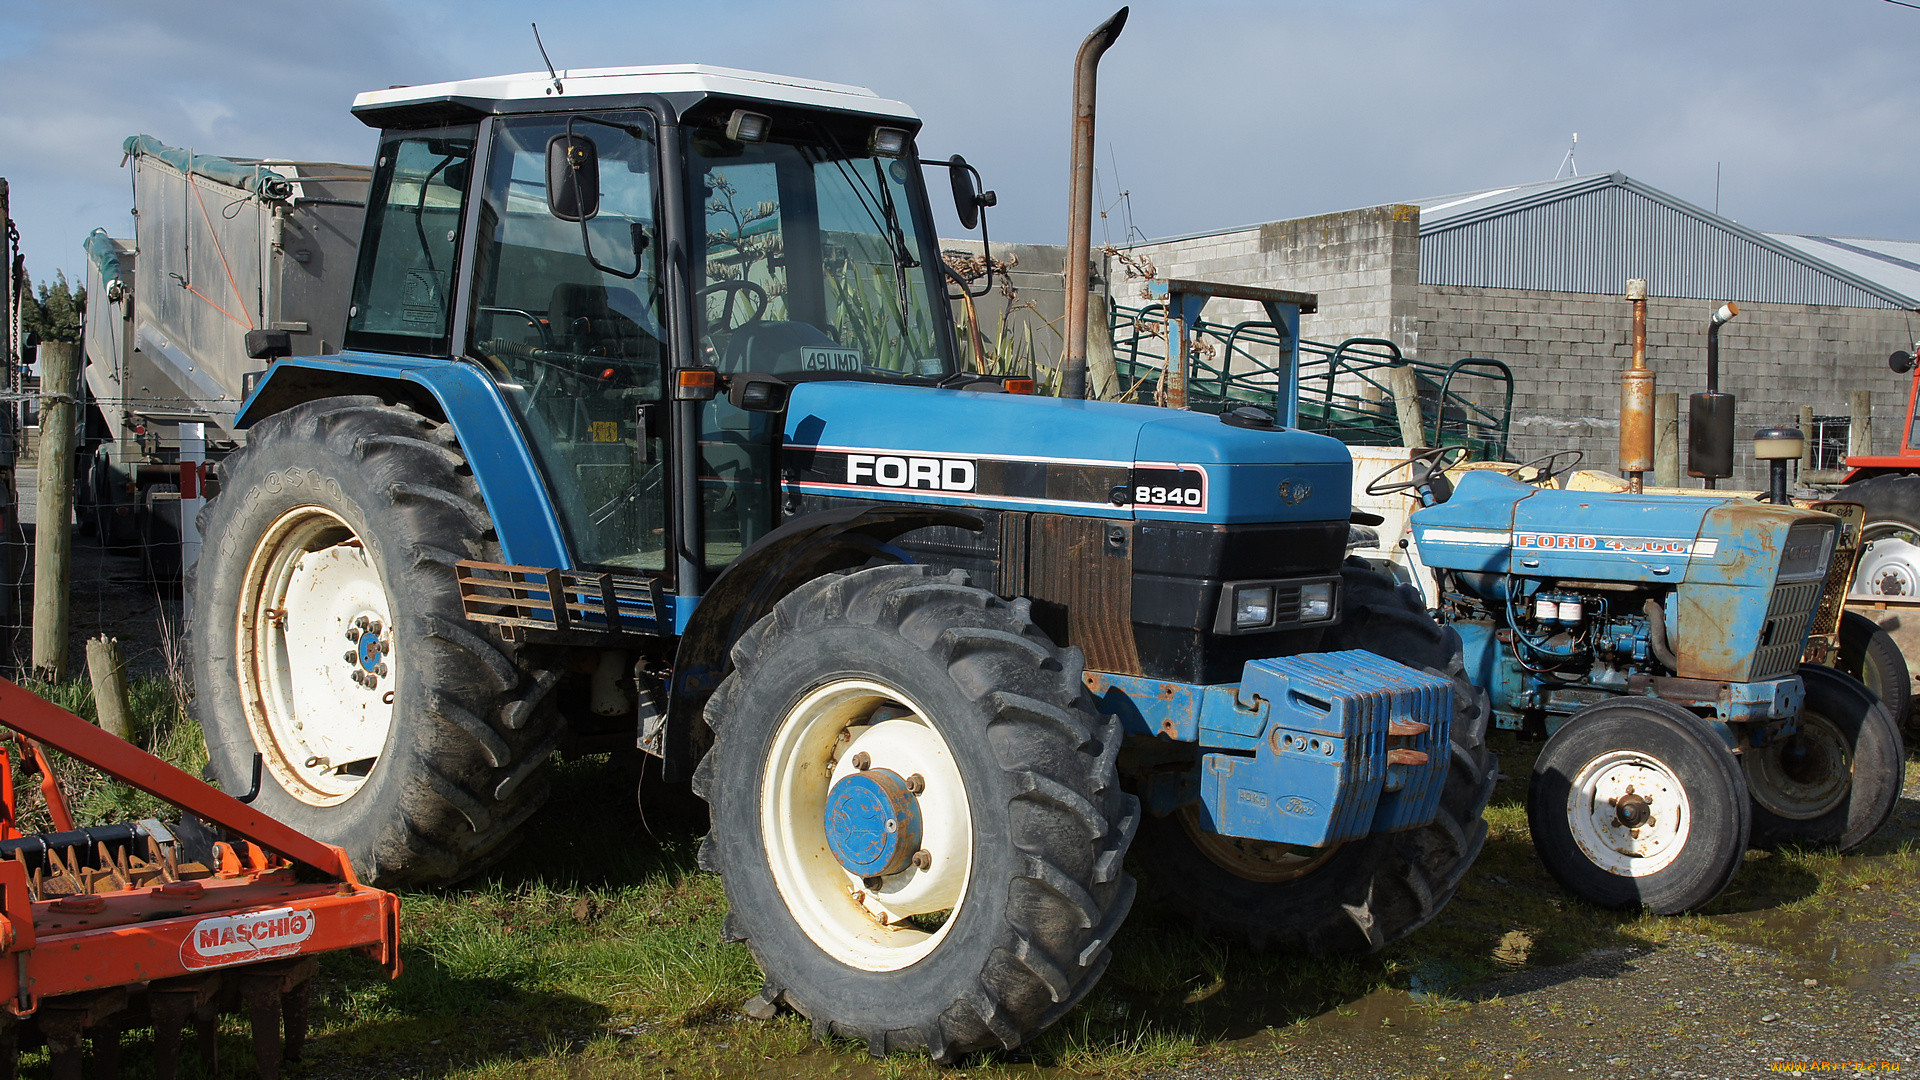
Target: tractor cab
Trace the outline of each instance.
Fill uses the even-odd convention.
[[[937,385],[957,371],[945,285],[912,138],[920,122],[906,106],[854,88],[703,67],[661,67],[493,78],[361,94],[354,112],[383,130],[345,343],[350,351],[442,357],[483,368],[498,389],[535,460],[569,557],[554,562],[698,579],[728,564],[777,520],[771,456],[778,418],[728,401],[718,390],[766,374],[777,384],[827,379]]]

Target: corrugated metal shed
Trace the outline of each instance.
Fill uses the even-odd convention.
[[[1617,294],[1629,277],[1646,277],[1651,294],[1668,297],[1920,310],[1920,259],[1877,253],[1871,242],[1765,235],[1616,172],[1420,200],[1420,281],[1424,284]],[[1920,245],[1902,245],[1913,254],[1920,255]]]
[[[1910,297],[1920,297],[1920,242],[1804,234],[1769,233],[1769,237],[1842,269],[1886,286]]]

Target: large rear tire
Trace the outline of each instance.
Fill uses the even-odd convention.
[[[1536,853],[1551,875],[1568,891],[1602,907],[1623,908],[1641,906],[1658,915],[1677,914],[1702,907],[1724,891],[1741,864],[1751,831],[1748,789],[1734,756],[1707,722],[1675,704],[1654,698],[1624,697],[1582,708],[1548,740],[1535,761],[1528,793],[1528,820]]]
[[[1239,936],[1260,948],[1287,947],[1326,953],[1375,951],[1423,926],[1450,900],[1483,844],[1488,830],[1481,817],[1496,782],[1496,761],[1485,745],[1490,712],[1485,693],[1467,680],[1459,635],[1429,618],[1416,591],[1351,558],[1342,571],[1342,621],[1323,638],[1323,650],[1366,649],[1389,659],[1450,677],[1454,684],[1454,714],[1450,729],[1452,760],[1437,817],[1430,825],[1389,833],[1378,833],[1321,852],[1224,837],[1204,831],[1191,815],[1178,813],[1149,821],[1142,843],[1172,886],[1169,893],[1206,925]]]
[[[1747,749],[1740,760],[1752,798],[1752,845],[1768,849],[1791,844],[1850,851],[1867,841],[1889,818],[1899,798],[1904,778],[1904,749],[1899,726],[1885,707],[1859,680],[1826,666],[1801,665],[1800,672],[1807,689],[1798,732],[1790,738]]]
[[[533,668],[528,653],[464,618],[453,567],[459,558],[499,559],[487,512],[450,427],[376,397],[341,397],[303,404],[255,425],[247,445],[221,464],[221,493],[201,512],[202,554],[192,582],[191,662],[196,690],[194,711],[205,732],[212,774],[227,792],[247,789],[256,753],[264,765],[256,808],[348,853],[361,879],[386,888],[456,881],[504,855],[516,829],[544,800],[547,788],[538,773],[559,739],[555,714],[545,701],[555,676]]]
[[[726,936],[746,941],[766,975],[760,1005],[784,1004],[812,1020],[816,1033],[864,1039],[874,1055],[919,1048],[944,1063],[976,1049],[1017,1046],[1052,1023],[1088,992],[1109,961],[1108,946],[1134,895],[1121,863],[1138,818],[1138,804],[1117,785],[1119,722],[1096,711],[1083,684],[1080,651],[1055,647],[1031,622],[1024,599],[1010,603],[968,585],[966,575],[918,566],[886,566],[809,582],[785,598],[733,646],[733,670],[705,710],[716,741],[696,772],[695,789],[711,804],[713,828],[701,851],[702,866],[722,873],[729,901]]]

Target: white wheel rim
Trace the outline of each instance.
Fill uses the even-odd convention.
[[[1799,719],[1799,729],[1791,739],[1776,740],[1762,747],[1750,748],[1741,758],[1753,799],[1770,812],[1791,820],[1811,820],[1830,812],[1845,800],[1851,789],[1853,762],[1851,748],[1841,731],[1823,716],[1804,710]]]
[[[839,680],[810,691],[788,710],[775,734],[764,770],[758,820],[773,879],[792,917],[814,943],[843,964],[872,972],[905,968],[932,953],[956,921],[970,874],[973,834],[970,808],[961,774],[946,743],[916,704],[896,690],[865,680]],[[924,789],[917,797],[922,820],[922,847],[931,859],[926,869],[911,865],[873,889],[841,865],[828,846],[825,817],[829,789],[853,772],[855,755],[867,754],[868,767],[923,777]],[[924,928],[945,913],[936,930]]]
[[[267,529],[249,562],[237,605],[237,672],[252,739],[270,773],[290,795],[310,805],[323,806],[345,801],[362,787],[382,753],[394,720],[393,691],[402,658],[394,645],[391,609],[381,578],[354,532],[338,515],[317,506],[302,506],[286,512]]]
[[[1634,751],[1616,750],[1589,761],[1573,779],[1566,810],[1572,838],[1589,861],[1608,873],[1623,877],[1647,877],[1668,867],[1684,850],[1691,831],[1691,805],[1673,769],[1655,757]]]
[[[1852,592],[1855,596],[1920,596],[1920,547],[1910,541],[1904,529],[1889,530],[1883,525],[1877,530],[1870,526],[1866,531],[1871,534],[1866,538],[1858,559]]]

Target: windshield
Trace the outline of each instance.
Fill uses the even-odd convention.
[[[910,158],[878,157],[867,152],[869,127],[839,131],[816,120],[781,118],[769,142],[744,145],[709,131],[692,135],[689,175],[706,248],[694,305],[705,361],[723,370],[939,380],[952,373],[950,317],[937,264],[929,266],[917,171]]]

